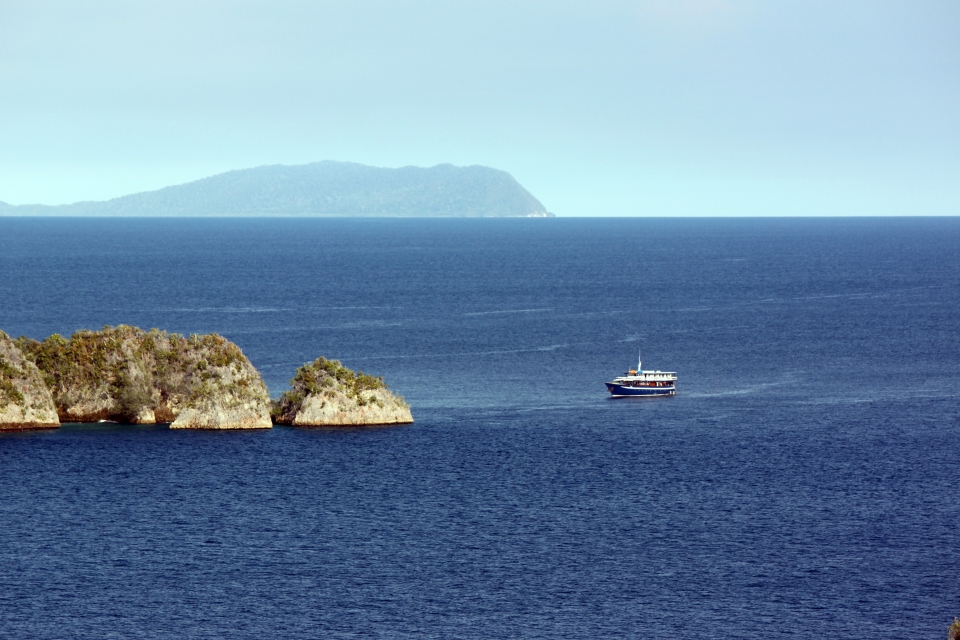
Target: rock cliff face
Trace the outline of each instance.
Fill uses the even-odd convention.
[[[297,370],[296,376],[291,380],[291,390],[283,394],[273,409],[274,420],[279,424],[298,426],[330,426],[404,424],[414,422],[409,407],[402,398],[391,393],[381,379],[358,372],[354,373],[336,361],[332,361],[321,357]]]
[[[18,343],[28,358],[35,362],[51,392],[61,422],[90,422],[104,419],[135,423],[172,422],[171,428],[202,428],[219,429],[270,428],[269,396],[259,374],[236,345],[215,334],[182,336],[153,329],[149,332],[133,327],[122,325],[98,331],[78,331],[68,340],[56,334],[42,342],[21,338]]]
[[[59,427],[60,424],[51,394],[44,382],[41,374],[33,362],[26,358],[19,347],[4,332],[0,331],[0,430],[11,430],[53,428]]]

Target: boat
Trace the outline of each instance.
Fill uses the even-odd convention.
[[[673,396],[676,392],[677,373],[673,372],[664,372],[657,370],[642,370],[642,360],[638,359],[638,366],[636,370],[630,370],[622,376],[618,376],[611,382],[606,382],[605,384],[612,397],[632,397]]]

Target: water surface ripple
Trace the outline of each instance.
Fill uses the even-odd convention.
[[[296,366],[321,354],[381,376],[413,405],[416,424],[400,428],[179,432],[160,426],[66,425],[58,431],[0,435],[0,638],[682,638],[939,638],[960,607],[960,473],[960,219],[732,220],[177,220],[0,218],[0,330],[35,337],[122,322],[186,333],[216,331],[240,344],[278,395]],[[659,400],[609,400],[601,383],[633,364],[640,347],[646,366],[680,372],[678,396]]]

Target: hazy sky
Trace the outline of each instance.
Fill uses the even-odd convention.
[[[0,200],[15,204],[105,199],[251,166],[345,160],[380,166],[480,163],[509,171],[557,215],[863,215],[960,214],[960,1],[590,0],[303,1],[0,1]]]

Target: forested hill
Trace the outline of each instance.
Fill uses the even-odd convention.
[[[483,166],[458,167],[446,163],[432,167],[377,168],[353,163],[325,161],[303,165],[275,165],[232,171],[188,183],[125,196],[102,202],[82,202],[60,206],[30,205],[13,206],[0,202],[0,215],[111,216],[417,216],[440,217],[499,217],[552,216],[535,197],[506,172]]]

